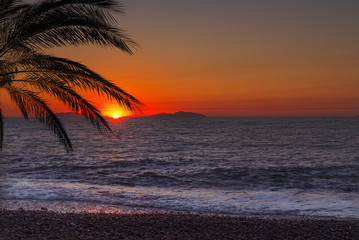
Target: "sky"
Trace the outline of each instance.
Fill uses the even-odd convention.
[[[249,0],[245,1],[237,0],[123,0],[127,14],[117,17],[120,27],[126,29],[132,37],[141,47],[135,51],[135,56],[129,56],[116,49],[87,46],[52,49],[46,52],[62,57],[66,57],[83,63],[137,98],[145,104],[144,115],[166,112],[172,113],[180,110],[200,113],[210,116],[352,116],[359,115],[359,0]],[[85,94],[105,115],[111,115],[116,112],[127,114],[114,103],[93,95]],[[5,116],[16,116],[20,113],[9,101],[7,96],[1,91],[1,106]],[[61,104],[49,99],[52,108],[57,112],[69,111]]]

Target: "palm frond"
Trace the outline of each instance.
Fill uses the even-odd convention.
[[[41,48],[61,47],[69,44],[74,46],[92,44],[103,47],[106,46],[112,46],[118,48],[131,55],[134,54],[132,50],[137,48],[137,44],[128,37],[125,31],[108,27],[105,25],[97,23],[92,23],[88,21],[79,20],[66,23],[60,26],[55,23],[52,27],[49,22],[46,26],[38,26],[34,27],[34,31],[28,33],[29,35],[23,38],[22,42],[18,42],[16,45],[22,46],[23,45],[32,49]],[[36,27],[40,27],[41,31]]]
[[[112,46],[118,48],[126,53],[133,54],[132,49],[136,49],[138,46],[128,35],[125,31],[115,26],[116,21],[110,12],[103,10],[115,5],[116,1],[77,1],[63,0],[61,1],[42,1],[24,10],[18,11],[17,20],[12,28],[13,32],[11,37],[9,37],[12,47],[23,45],[33,49],[68,45],[93,44],[101,46]]]
[[[31,91],[19,88],[13,86],[7,85],[5,88],[8,92],[12,100],[14,101],[21,111],[25,119],[28,119],[29,115],[33,115],[50,130],[54,132],[60,142],[65,148],[66,151],[68,152],[73,150],[71,142],[61,122],[53,112],[49,108],[44,100],[40,98],[37,94]]]
[[[14,10],[18,10],[18,8],[17,8],[20,2],[19,0],[0,0],[0,12],[4,13],[7,12],[11,11],[12,13]],[[24,5],[26,4],[21,4]]]
[[[117,23],[112,13],[124,13],[124,7],[116,0],[38,0],[31,3],[19,0],[0,0],[0,88],[4,88],[9,92],[11,99],[15,102],[26,119],[30,116],[34,116],[56,135],[67,151],[72,151],[71,143],[61,123],[42,98],[40,92],[46,93],[53,96],[74,111],[82,114],[103,133],[111,132],[109,125],[101,115],[100,111],[87,100],[80,96],[76,91],[88,90],[113,100],[126,109],[136,113],[142,112],[142,103],[134,97],[101,76],[80,63],[63,58],[59,58],[42,54],[44,48],[59,46],[87,44],[115,47],[129,54],[133,54],[133,50],[139,47],[128,35],[125,31],[117,27]],[[0,136],[0,149],[2,144],[2,136]],[[1,129],[0,134],[4,134]],[[2,121],[1,111],[0,116]]]
[[[48,55],[41,55],[40,54],[18,61],[19,66],[18,70],[25,70],[32,74],[41,77],[41,74],[47,74],[48,79],[56,79],[56,81],[69,86],[76,87],[83,90],[89,90],[101,95],[107,96],[110,99],[116,100],[118,104],[126,109],[136,113],[141,113],[143,104],[138,100],[108,80],[105,79],[85,66],[77,62],[64,58],[55,57]]]
[[[31,11],[31,15],[35,16],[50,12],[55,9],[63,7],[74,6],[78,6],[87,5],[105,9],[115,11],[121,14],[125,12],[124,7],[119,1],[111,0],[56,0],[54,1],[48,0],[44,1],[42,1],[37,3],[32,6]]]
[[[80,113],[86,117],[102,134],[106,134],[112,132],[106,120],[101,116],[101,112],[89,102],[69,87],[63,83],[60,79],[60,82],[56,77],[51,74],[42,74],[41,76],[36,74],[32,74],[32,77],[24,81],[32,86],[30,87],[35,87],[42,91],[47,93],[55,97],[62,102],[67,106],[73,111],[77,113]]]
[[[14,49],[16,46],[16,39],[19,35],[15,33],[20,29],[17,29],[19,20],[19,16],[20,16],[22,12],[26,11],[30,5],[26,4],[17,4],[21,1],[4,1],[2,7],[0,7],[0,57],[1,57],[10,52],[10,55],[17,51]]]

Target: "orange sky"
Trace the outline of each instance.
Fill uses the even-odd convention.
[[[129,0],[123,1],[127,9],[126,15],[118,17],[119,25],[127,30],[142,47],[129,57],[118,50],[98,48],[92,46],[51,49],[49,53],[81,62],[135,96],[146,104],[145,114],[152,114],[162,112],[191,111],[213,116],[350,116],[359,115],[359,32],[357,24],[359,20],[359,1],[336,1],[332,0],[304,1],[264,0],[260,1],[216,0],[186,0],[178,1],[156,0]],[[85,95],[108,116],[119,109],[115,104],[91,95]],[[5,116],[16,116],[20,113],[10,104],[7,95],[1,92],[0,102]],[[67,112],[66,108],[51,100],[51,105],[56,112]]]

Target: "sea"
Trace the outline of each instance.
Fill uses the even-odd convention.
[[[0,198],[5,201],[60,202],[107,206],[112,208],[121,207],[218,214],[251,215],[278,215],[313,216],[344,218],[359,218],[359,118],[230,118],[208,117],[204,118],[166,117],[131,117],[108,121],[114,133],[107,136],[99,134],[97,130],[83,118],[62,118],[64,125],[73,143],[74,151],[68,154],[57,140],[55,136],[34,119],[27,121],[21,118],[4,118],[4,144],[0,157]],[[80,205],[73,204],[72,209]]]

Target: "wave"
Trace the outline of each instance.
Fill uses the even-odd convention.
[[[98,135],[79,119],[73,119],[67,122],[72,136],[75,152],[67,155],[40,125],[15,120],[7,121],[6,141],[0,157],[1,195],[11,199],[45,199],[87,201],[132,205],[159,207],[187,210],[202,209],[202,211],[263,213],[267,211],[272,213],[290,211],[301,213],[318,214],[349,215],[349,210],[358,215],[358,206],[352,203],[359,193],[358,134],[352,129],[357,129],[357,121],[347,118],[330,119],[226,118],[210,118],[193,122],[189,121],[172,121],[134,118],[111,123],[115,133],[108,137]]]

